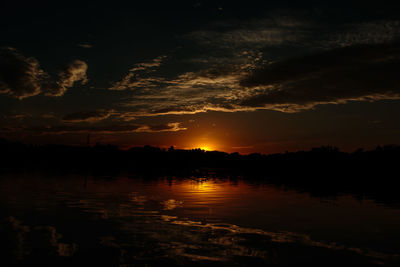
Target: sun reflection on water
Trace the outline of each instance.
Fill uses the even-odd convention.
[[[58,257],[62,260],[71,257],[75,260],[81,259],[86,252],[83,245],[90,241],[90,245],[104,248],[104,258],[114,258],[123,265],[145,265],[155,259],[157,267],[167,258],[172,263],[182,263],[179,265],[193,265],[194,260],[206,264],[223,261],[228,265],[233,265],[242,258],[252,262],[258,262],[264,265],[279,263],[295,263],[316,256],[320,259],[338,259],[342,262],[357,259],[362,263],[373,261],[380,264],[398,263],[400,255],[394,254],[393,249],[386,250],[366,245],[359,246],[357,242],[349,243],[340,239],[330,238],[322,239],[313,233],[292,227],[288,229],[282,226],[285,221],[294,221],[298,224],[315,225],[321,229],[321,221],[313,222],[324,215],[326,210],[337,212],[331,215],[333,219],[346,215],[350,222],[349,204],[354,203],[352,210],[356,219],[364,215],[359,208],[370,204],[355,202],[351,198],[339,200],[338,205],[327,205],[304,195],[286,191],[278,191],[274,188],[254,185],[243,181],[186,177],[143,182],[139,179],[120,178],[110,181],[89,180],[85,187],[81,187],[81,180],[42,180],[24,179],[22,184],[13,177],[0,182],[0,198],[10,207],[21,207],[21,202],[16,200],[24,200],[25,209],[30,210],[33,204],[40,207],[40,221],[35,217],[31,220],[15,214],[7,214],[6,220],[0,220],[0,235],[6,231],[8,239],[0,240],[1,245],[10,246],[9,259],[30,261],[36,248],[41,246],[40,255],[50,255],[49,260]],[[371,216],[386,214],[389,211],[377,206]],[[397,228],[389,232],[379,232],[379,239],[384,234],[391,239]],[[14,188],[10,197],[4,197],[4,187]],[[331,231],[335,230],[336,221],[329,225],[325,219],[325,228]],[[303,204],[312,210],[307,214],[300,213]],[[26,201],[33,187],[34,183],[38,192]],[[78,220],[82,223],[79,227],[66,229]],[[66,218],[68,225],[63,221],[59,222],[54,217]],[[50,185],[54,194],[47,194]],[[65,183],[60,192],[59,183]],[[72,229],[79,234],[70,235]],[[88,259],[93,260],[92,254],[88,254]],[[99,226],[93,228],[93,221]]]
[[[185,192],[193,193],[197,194],[208,195],[224,194],[224,192],[226,188],[224,188],[223,184],[220,184],[213,180],[201,179],[197,179],[199,180],[187,180],[181,184],[180,185],[182,191]]]

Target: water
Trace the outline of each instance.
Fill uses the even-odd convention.
[[[293,264],[303,263],[321,265],[349,263],[360,264],[384,264],[398,266],[400,258],[400,210],[375,203],[371,200],[359,200],[349,195],[328,199],[314,198],[305,193],[281,190],[271,185],[223,179],[196,180],[190,179],[172,179],[162,178],[150,180],[120,176],[116,177],[92,177],[84,175],[8,175],[0,178],[1,244],[5,262],[11,264],[40,262],[55,265],[125,266],[148,265],[158,266],[162,264],[180,265],[195,264],[238,265]]]

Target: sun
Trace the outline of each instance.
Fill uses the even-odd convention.
[[[200,149],[206,151],[214,151],[215,149],[214,147],[209,144],[199,144],[194,146],[193,145],[193,149]]]
[[[219,143],[215,140],[211,140],[210,138],[206,138],[202,137],[204,138],[195,138],[191,140],[191,144],[187,146],[190,147],[192,149],[200,149],[204,151],[217,151],[219,148]]]
[[[213,149],[209,146],[200,146],[202,147],[198,147],[201,149],[206,151],[210,151]]]

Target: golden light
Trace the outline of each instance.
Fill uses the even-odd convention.
[[[188,179],[179,185],[186,190],[184,192],[190,194],[192,198],[196,198],[200,201],[202,202],[207,201],[211,201],[214,197],[227,193],[223,184],[221,184],[213,180],[202,180],[196,181]]]
[[[191,144],[189,147],[192,149],[200,149],[206,151],[215,151],[220,149],[220,144],[219,142],[215,140],[211,140],[210,138],[204,137],[200,137],[198,138],[194,138],[188,142],[192,143]]]
[[[211,147],[207,146],[201,146],[200,149],[207,151],[211,151],[212,150]]]
[[[207,151],[211,151],[216,150],[215,147],[211,146],[213,145],[207,144],[198,144],[200,145],[196,145],[192,148],[195,149],[199,149]]]

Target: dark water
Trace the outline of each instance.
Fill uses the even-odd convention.
[[[0,178],[1,244],[4,264],[19,264],[109,266],[176,265],[225,265],[306,264],[324,266],[348,263],[357,264],[382,264],[399,266],[400,255],[400,210],[377,204],[369,200],[358,200],[349,195],[331,199],[312,198],[308,194],[280,190],[271,185],[219,179],[197,181],[190,179],[160,179],[148,181],[139,178],[117,177],[90,177],[82,175],[58,176],[38,175],[8,175]]]

